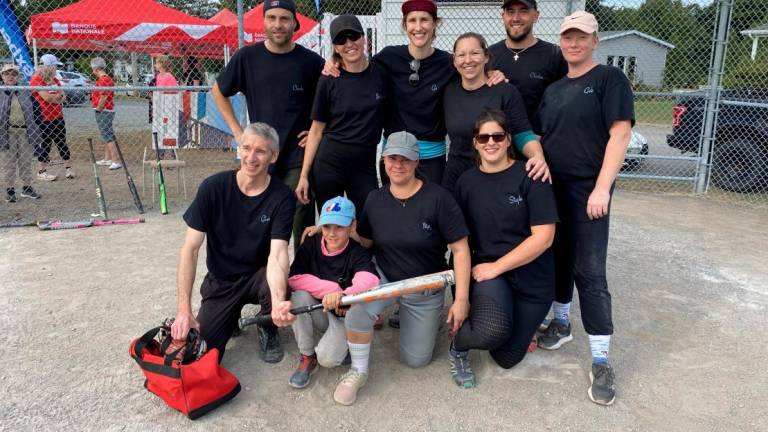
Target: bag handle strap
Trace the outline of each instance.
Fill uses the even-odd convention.
[[[139,366],[141,368],[146,371],[174,378],[180,378],[181,372],[179,368],[174,368],[169,365],[161,365],[144,361],[142,357],[143,350],[153,341],[155,337],[162,327],[155,327],[139,338],[135,345],[131,355]]]

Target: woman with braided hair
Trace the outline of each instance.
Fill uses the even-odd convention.
[[[554,238],[555,224],[558,220],[553,191],[549,183],[529,178],[523,163],[515,160],[509,127],[504,113],[495,109],[487,109],[480,114],[475,123],[473,145],[480,165],[462,174],[456,184],[455,191],[457,201],[465,216],[470,232],[469,241],[472,254],[472,282],[470,290],[470,316],[457,331],[452,333],[453,338],[449,352],[452,376],[456,384],[465,388],[475,387],[475,379],[467,357],[470,349],[488,350],[493,359],[503,368],[511,368],[523,359],[533,335],[548,311],[554,294],[554,259],[550,247]]]

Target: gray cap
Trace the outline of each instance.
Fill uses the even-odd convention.
[[[360,34],[364,34],[364,30],[358,18],[352,14],[343,14],[338,16],[331,22],[330,26],[331,40],[335,40],[338,35],[346,31]]]
[[[383,147],[382,156],[399,155],[411,160],[419,160],[419,146],[416,137],[412,134],[404,131],[392,133],[388,138]]]

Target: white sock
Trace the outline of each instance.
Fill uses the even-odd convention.
[[[364,344],[360,344],[348,342],[349,349],[351,360],[351,367],[357,370],[358,372],[366,374],[368,373],[368,369],[371,345],[370,343]]]
[[[607,363],[608,359],[611,335],[589,335],[589,342],[593,360],[593,363]]]
[[[554,318],[560,320],[561,322],[568,323],[569,319],[570,309],[571,303],[565,303],[553,302],[552,306],[553,314]]]

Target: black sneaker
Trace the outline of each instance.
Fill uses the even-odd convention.
[[[564,325],[556,319],[553,319],[543,334],[538,337],[538,346],[543,349],[550,350],[556,350],[566,343],[572,341],[571,327],[570,323]]]
[[[23,197],[33,199],[39,199],[41,196],[30,186],[27,186],[23,187],[20,195]]]
[[[17,198],[14,189],[8,189],[6,194],[5,201],[9,203],[15,203],[17,202]]]
[[[609,363],[593,363],[590,375],[591,384],[588,390],[589,397],[594,403],[607,406],[611,405],[615,400],[615,388],[614,383],[615,379],[615,375],[613,370]]]
[[[301,354],[300,362],[296,370],[291,376],[289,380],[289,384],[291,387],[299,389],[307,387],[310,383],[312,373],[317,370],[318,363],[316,355],[308,356]]]
[[[260,351],[259,355],[262,360],[268,363],[279,363],[283,358],[284,354],[277,328],[271,327],[258,326]]]
[[[400,327],[400,314],[399,307],[389,316],[388,321],[388,325],[393,328],[399,329]]]

